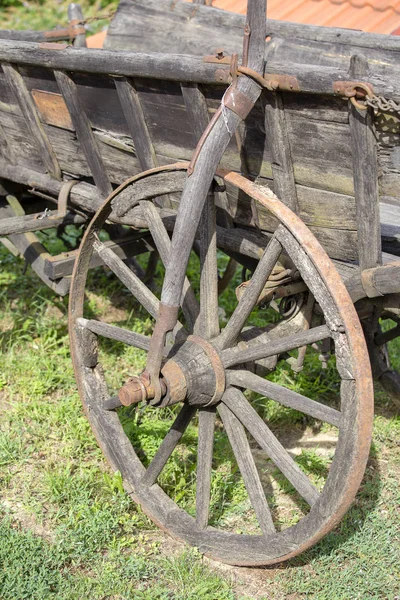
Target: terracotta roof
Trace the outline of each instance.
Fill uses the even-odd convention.
[[[400,27],[400,0],[293,0],[286,2],[282,0],[268,0],[268,17],[273,19],[318,25],[356,29],[372,32],[390,34]],[[246,13],[247,0],[214,0],[212,6],[233,12]]]

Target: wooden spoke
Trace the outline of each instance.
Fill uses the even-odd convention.
[[[208,340],[216,337],[219,333],[218,289],[217,249],[216,240],[216,219],[214,197],[212,193],[209,192],[205,205],[199,228],[200,234],[200,262],[201,266],[200,277],[200,296],[201,304],[199,333]]]
[[[145,472],[142,481],[144,485],[149,486],[153,485],[182,437],[195,411],[193,407],[185,404],[179,413],[169,431],[162,442],[152,461]]]
[[[149,229],[161,258],[166,267],[171,257],[171,241],[158,211],[152,202],[147,201],[140,204],[143,209],[147,221],[147,225]],[[200,308],[190,283],[187,277],[185,277],[181,301],[184,314],[191,330],[194,329],[199,313]]]
[[[264,534],[268,535],[275,532],[275,529],[262,485],[259,476],[245,431],[242,425],[227,405],[221,403],[218,408],[220,414],[239,467],[241,473],[252,505],[256,514],[261,529]],[[229,396],[235,393],[235,389],[231,388],[224,395]]]
[[[230,258],[227,266],[222,277],[218,282],[218,294],[221,295],[225,290],[228,286],[235,274],[238,264],[236,260],[232,258]]]
[[[265,396],[273,400],[278,402],[284,406],[289,407],[327,423],[339,427],[341,416],[340,412],[330,407],[308,398],[300,394],[245,370],[228,371],[227,378],[229,384],[248,389]]]
[[[247,319],[256,304],[258,298],[279,257],[282,250],[281,244],[273,237],[270,241],[261,258],[254,273],[250,284],[241,298],[228,323],[215,342],[219,348],[226,348],[230,346],[235,342]]]
[[[223,396],[222,400],[232,411],[282,473],[311,507],[318,500],[319,496],[319,492],[314,486],[278,440],[258,414],[251,406],[244,396],[241,391],[236,388],[231,388],[231,392]]]
[[[85,318],[78,318],[78,324],[103,337],[119,341],[131,346],[145,350],[149,350],[150,341],[150,337],[127,330],[123,328],[105,323],[100,321],[84,319]]]
[[[98,240],[93,243],[94,249],[99,255],[103,261],[124,284],[146,310],[155,318],[157,317],[159,302],[155,296],[139,278],[138,276],[133,273],[115,253]]]
[[[196,523],[200,529],[205,529],[208,524],[210,500],[211,480],[212,461],[215,421],[216,415],[215,407],[199,409],[198,420],[199,420],[198,429],[198,444],[197,467],[196,492]]]
[[[224,350],[221,354],[221,358],[225,367],[231,367],[238,364],[244,363],[282,354],[303,346],[312,344],[332,336],[330,330],[325,324],[302,332],[291,335],[279,340],[272,340],[268,342],[259,343],[259,342],[253,344],[249,341],[247,349],[242,349],[237,347]]]
[[[118,396],[114,396],[107,399],[107,400],[103,402],[102,407],[103,409],[109,411],[117,409],[115,408],[119,408],[123,405],[122,404]]]

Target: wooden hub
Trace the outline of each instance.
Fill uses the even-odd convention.
[[[175,404],[186,399],[188,403],[194,406],[209,406],[217,403],[225,390],[225,371],[217,350],[208,342],[199,336],[189,336],[186,342],[178,348],[173,357],[166,362],[161,371],[162,376],[160,380],[162,392],[162,399],[158,405],[163,406]],[[119,391],[118,395],[122,404],[126,406],[144,401],[151,402],[156,394],[148,373],[144,371],[140,376],[131,378]]]

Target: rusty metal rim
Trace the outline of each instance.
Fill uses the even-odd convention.
[[[216,558],[239,565],[255,565],[276,564],[297,555],[314,544],[333,528],[347,510],[353,499],[361,481],[369,451],[373,413],[372,404],[373,397],[369,363],[364,339],[355,309],[340,277],[323,249],[302,221],[275,197],[269,189],[262,189],[236,173],[219,170],[216,175],[237,186],[272,212],[292,233],[312,260],[321,277],[328,287],[335,290],[334,297],[347,334],[352,355],[358,397],[363,400],[363,410],[357,412],[357,436],[358,459],[345,485],[345,497],[341,496],[340,501],[333,515],[329,514],[315,534],[294,550],[272,558],[257,560],[239,560],[229,561],[226,556],[218,556],[218,552],[205,552]],[[91,252],[90,241],[94,233],[104,222],[111,212],[111,200],[129,185],[160,171],[178,171],[187,169],[187,163],[178,163],[163,167],[155,168],[135,176],[126,181],[111,194],[93,218],[85,234],[73,273],[69,316],[70,320],[71,353],[78,384],[85,411],[91,423],[90,407],[86,404],[84,382],[81,378],[79,359],[74,347],[74,322],[77,317],[82,316],[83,304],[83,295],[86,279],[86,271],[90,260]],[[151,508],[146,507],[146,494],[151,496],[151,490],[147,489],[145,495],[136,487],[135,495],[142,504],[144,511],[163,529],[181,539],[185,539],[185,533],[172,531]],[[109,440],[103,439],[95,429],[99,444],[112,462],[112,448]],[[156,497],[164,493],[156,484],[152,489]],[[168,496],[164,495],[166,500],[176,506]],[[112,418],[108,412],[103,418]],[[128,486],[134,485],[128,480]],[[213,529],[208,532],[213,536]],[[263,536],[250,536],[258,538]]]

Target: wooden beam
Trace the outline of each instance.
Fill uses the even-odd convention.
[[[374,129],[373,109],[360,110],[351,103],[350,108],[349,122],[351,135],[353,162],[353,171],[355,198],[356,202],[358,253],[361,270],[373,268],[382,263],[378,178],[378,168],[377,145]],[[368,64],[366,58],[360,55],[354,55],[351,60],[350,78],[359,80],[368,79]]]
[[[265,128],[266,136],[270,141],[269,145],[271,153],[271,165],[274,183],[274,191],[279,198],[297,214],[299,210],[297,195],[294,175],[289,136],[286,123],[282,94],[278,92],[264,92],[261,97],[265,113]]]
[[[77,86],[70,75],[62,71],[55,70],[54,73],[56,79],[61,93],[67,106],[79,141],[91,171],[95,183],[101,194],[105,197],[111,193],[113,188],[110,181],[94,135],[91,126],[89,119],[84,110],[83,105],[79,97]]]
[[[54,178],[61,179],[61,170],[55,153],[48,139],[41,122],[39,116],[36,106],[17,67],[11,64],[2,64],[3,71],[7,82],[13,91],[32,137],[35,140],[40,158],[43,162],[46,169]]]

